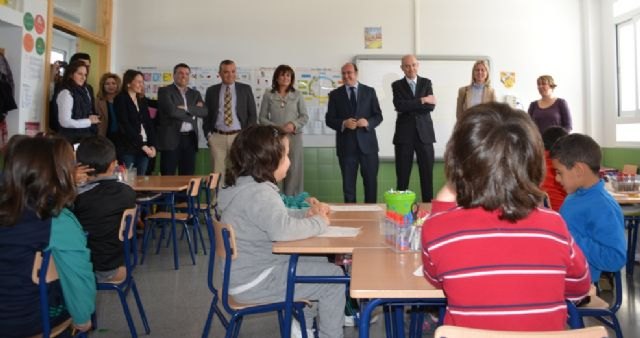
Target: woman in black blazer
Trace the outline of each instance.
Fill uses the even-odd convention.
[[[114,107],[116,112],[119,129],[119,132],[124,136],[117,149],[118,157],[122,159],[127,167],[135,167],[138,175],[144,175],[148,166],[149,158],[154,158],[156,155],[156,137],[155,128],[149,115],[148,106],[144,94],[144,85],[143,74],[139,71],[128,69],[123,76],[123,83],[121,92],[114,99]]]

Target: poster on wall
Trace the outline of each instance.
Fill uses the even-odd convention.
[[[326,112],[329,92],[342,84],[340,71],[332,68],[324,68],[300,67],[295,69],[296,75],[296,89],[303,94],[309,118],[308,123],[302,129],[303,135],[321,136],[326,135],[334,135],[336,132],[326,126],[324,118]],[[265,91],[271,90],[273,72],[276,68],[270,67],[238,67],[236,71],[237,81],[251,85],[253,91],[258,113],[260,110],[260,105]],[[145,83],[145,94],[148,98],[157,99],[158,88],[173,83],[172,69],[153,66],[139,66],[134,68],[142,72]],[[197,67],[191,67],[191,75],[189,86],[194,89],[199,91],[204,100],[207,88],[221,82],[218,73],[218,67]],[[202,149],[207,147],[206,140],[200,135],[199,145]],[[305,146],[313,146],[315,143],[305,142]],[[199,119],[199,127],[203,121]]]
[[[365,49],[382,49],[382,31],[381,27],[364,27],[364,37]]]

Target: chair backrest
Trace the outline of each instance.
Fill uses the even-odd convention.
[[[237,255],[235,233],[231,225],[222,223],[221,221],[213,220],[214,229],[215,247],[215,251],[217,256],[225,260],[229,255],[231,259],[235,259]]]
[[[217,211],[217,195],[220,173],[210,173],[208,179],[207,185],[205,189],[204,188],[205,193],[206,201],[209,214],[210,216],[210,211],[213,207],[214,211],[215,219],[219,220],[220,218]]]
[[[602,326],[588,327],[589,328],[560,331],[529,332],[525,331],[503,331],[485,330],[460,327],[444,325],[437,328],[434,337],[437,338],[537,338],[541,337],[584,338],[599,338],[608,337],[606,329]]]
[[[48,338],[52,335],[52,329],[49,316],[48,289],[47,284],[48,284],[59,279],[53,258],[50,251],[45,251],[43,252],[37,251],[34,257],[34,262],[32,270],[32,281],[38,285],[40,302],[40,308],[42,324],[42,334],[37,336]],[[61,332],[55,332],[55,336]],[[65,328],[64,324],[60,329]]]
[[[210,190],[214,190],[217,189],[220,176],[220,173],[211,173],[209,176],[208,183],[208,187]]]
[[[622,172],[623,174],[632,175],[637,174],[638,166],[636,165],[629,164],[625,164],[623,167]]]
[[[198,177],[196,178],[191,178],[189,181],[189,186],[188,190],[187,195],[191,197],[197,197],[198,195],[201,182],[202,178]]]
[[[137,212],[137,207],[125,209],[122,216],[118,234],[119,240],[123,242],[125,254],[125,267],[127,271],[127,279],[130,276],[137,263],[137,249],[135,233],[135,224]]]

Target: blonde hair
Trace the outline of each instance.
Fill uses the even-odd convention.
[[[487,72],[487,76],[484,83],[486,86],[490,86],[490,68],[487,60],[477,60],[474,64],[472,68],[471,79],[471,85],[473,85],[474,81],[474,74],[473,74],[476,67],[476,66],[480,65],[484,66]]]
[[[99,81],[99,87],[96,96],[99,99],[106,99],[104,89],[104,87],[106,80],[111,78],[115,80],[117,87],[115,94],[119,93],[121,88],[122,82],[120,78],[117,74],[111,73],[106,73],[101,76],[101,77]]]
[[[537,78],[537,84],[544,82],[548,84],[552,89],[555,89],[557,86],[552,76],[550,75],[543,75]]]

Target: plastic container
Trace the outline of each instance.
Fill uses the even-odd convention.
[[[415,252],[421,250],[421,231],[422,227],[413,223],[412,221],[393,212],[389,211],[387,214],[384,231],[385,241],[387,245],[397,252]]]
[[[391,190],[384,193],[384,201],[386,205],[387,209],[395,212],[401,215],[406,215],[410,213],[412,206],[415,201],[416,197],[415,193],[411,191],[397,191]]]

